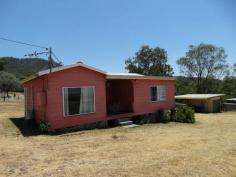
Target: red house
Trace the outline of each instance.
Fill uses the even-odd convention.
[[[52,130],[79,125],[88,124],[98,122],[106,122],[110,120],[130,117],[155,112],[159,109],[173,109],[175,100],[174,93],[175,89],[174,84],[174,79],[170,77],[161,77],[147,76],[131,73],[108,73],[84,64],[79,63],[71,65],[54,68],[51,71],[47,70],[39,72],[35,76],[28,79],[23,82],[25,97],[25,115],[26,119],[35,118],[38,123],[42,120],[47,121],[50,125],[50,129]]]

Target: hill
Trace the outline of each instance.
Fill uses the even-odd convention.
[[[3,71],[14,74],[17,78],[21,80],[42,70],[48,69],[48,61],[44,59],[40,58],[25,58],[19,59],[21,58],[7,57],[0,57],[0,61],[1,60],[5,61],[5,63]],[[59,64],[54,62],[54,66],[59,66]]]

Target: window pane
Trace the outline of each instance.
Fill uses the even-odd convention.
[[[69,111],[69,115],[77,114],[81,113],[79,112],[80,104],[81,92],[81,88],[68,88],[68,95]]]
[[[80,109],[80,113],[87,113],[94,112],[94,94],[93,89],[92,87],[88,87],[86,88],[82,88],[81,91],[82,95],[81,93],[81,98],[80,102],[81,100]]]
[[[94,91],[93,87],[84,87],[80,88],[65,88],[64,91],[64,111],[66,116],[68,115],[72,115],[84,113],[89,113],[94,112]]]
[[[151,101],[157,101],[157,88],[156,87],[152,87],[150,88],[151,96]]]
[[[158,86],[157,87],[157,95],[158,101],[162,101],[166,100],[166,90],[165,86],[161,85],[160,85]]]

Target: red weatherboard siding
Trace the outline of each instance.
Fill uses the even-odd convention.
[[[80,124],[93,122],[105,120],[106,116],[106,108],[105,75],[99,73],[85,68],[79,67],[69,69],[53,73],[50,74],[48,79],[47,104],[47,117],[52,129],[56,129],[73,126]],[[63,87],[81,87],[84,86],[95,86],[95,113],[70,116],[64,117],[63,112]]]
[[[173,109],[175,105],[174,92],[175,91],[174,84],[174,80],[137,80],[133,82],[134,86],[134,106],[133,108],[135,113],[139,114],[143,114],[153,112],[155,112],[160,109]],[[156,102],[151,102],[150,97],[150,86],[154,86],[155,85],[165,85],[166,87],[166,101]]]
[[[44,82],[46,77],[41,77],[43,78],[38,78],[24,84],[24,87],[27,88],[27,96],[26,100],[27,104],[27,108],[26,110],[32,111],[34,107],[35,114],[35,118],[37,122],[38,122],[44,118],[45,118],[45,104],[40,104],[41,99],[39,93],[42,93],[44,89],[43,86],[44,86],[43,82]]]

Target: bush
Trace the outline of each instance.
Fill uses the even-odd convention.
[[[150,123],[151,122],[150,119],[149,115],[145,114],[146,115],[141,115],[140,118],[140,122],[139,123],[140,125]]]
[[[155,123],[156,121],[156,115],[153,113],[148,113],[150,114],[145,114],[137,116],[134,116],[132,119],[133,123],[136,124],[143,125],[141,124]]]
[[[39,127],[40,132],[44,133],[48,133],[50,125],[49,124],[49,123],[43,120],[41,122],[40,120]]]
[[[195,121],[195,117],[194,113],[195,113],[193,109],[191,107],[185,106],[183,107],[177,107],[176,109],[175,118],[174,116],[174,121],[178,122],[187,123],[194,123]]]
[[[170,121],[175,121],[175,117],[176,111],[174,108],[172,111],[171,109],[170,117]]]
[[[158,112],[157,111],[156,122],[160,122],[165,123],[170,122],[171,118],[171,111],[167,110],[160,110]]]

